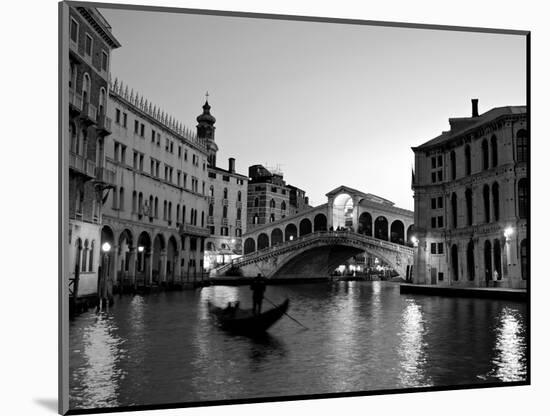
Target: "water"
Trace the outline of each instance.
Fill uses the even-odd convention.
[[[526,378],[526,303],[494,300],[436,297],[417,295],[400,295],[398,285],[384,282],[340,282],[267,287],[266,296],[277,303],[289,297],[291,301],[289,313],[310,329],[304,330],[289,318],[283,318],[261,339],[230,335],[216,327],[207,312],[206,299],[220,305],[240,298],[243,309],[252,306],[249,287],[214,286],[195,291],[170,292],[141,296],[116,298],[115,306],[105,314],[85,313],[70,323],[70,408],[81,408],[143,405],[202,401],[389,389],[426,386],[443,386],[501,381],[520,381]],[[264,310],[271,305],[264,300]]]

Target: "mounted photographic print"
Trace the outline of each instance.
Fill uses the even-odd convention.
[[[60,192],[61,196],[60,361],[60,414],[70,414],[443,390],[529,384],[529,204],[529,32],[489,29],[76,2],[61,2],[60,7]]]

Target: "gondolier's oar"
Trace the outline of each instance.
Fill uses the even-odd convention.
[[[284,312],[285,315],[303,327],[303,328],[308,329],[310,329],[304,325],[294,318],[288,314],[289,313]],[[264,300],[265,299],[269,302],[274,306],[276,307],[279,305],[277,305],[268,298],[264,296]]]

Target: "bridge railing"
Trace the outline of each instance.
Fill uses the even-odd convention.
[[[221,267],[216,270],[217,274],[219,275],[224,273],[233,267],[237,267],[252,263],[267,257],[271,256],[280,251],[285,250],[302,245],[308,241],[315,240],[325,237],[338,239],[343,238],[354,240],[360,243],[368,243],[369,245],[387,249],[409,255],[413,255],[414,249],[410,247],[382,240],[362,234],[349,231],[318,231],[306,235],[296,239],[287,241],[255,251],[255,252],[244,255]]]

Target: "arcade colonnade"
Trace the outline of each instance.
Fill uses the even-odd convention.
[[[117,227],[113,224],[106,224],[101,227],[101,247],[99,263],[99,267],[107,271],[107,281],[114,286],[121,289],[129,287],[157,286],[166,286],[177,285],[195,281],[203,277],[203,263],[205,236],[187,235],[181,235],[175,230],[160,230],[156,228],[148,228],[128,226],[121,228]],[[103,248],[105,243],[109,243],[110,249],[107,253]]]

